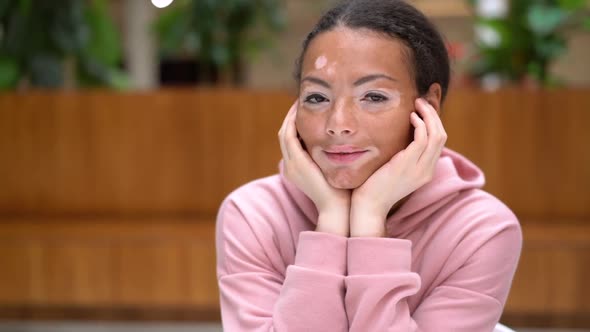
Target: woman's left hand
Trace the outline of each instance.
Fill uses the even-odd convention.
[[[415,127],[414,139],[407,148],[394,155],[391,159],[374,173],[359,187],[353,191],[351,200],[350,223],[350,236],[376,236],[381,237],[385,236],[385,220],[388,213],[394,204],[413,192],[431,180],[434,173],[435,167],[447,139],[447,135],[436,110],[424,99],[420,98],[415,101],[416,108],[422,119],[413,111],[410,116],[411,124]]]

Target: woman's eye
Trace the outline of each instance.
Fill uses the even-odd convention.
[[[383,102],[388,100],[388,98],[380,94],[372,93],[370,93],[365,96],[365,99],[371,102]]]
[[[318,94],[314,94],[307,97],[306,96],[305,102],[308,103],[312,104],[316,104],[327,101],[328,100],[324,97]]]

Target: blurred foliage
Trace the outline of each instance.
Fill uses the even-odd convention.
[[[201,65],[214,67],[226,72],[239,65],[242,60],[250,60],[261,50],[273,46],[273,35],[283,30],[286,25],[283,0],[177,0],[170,6],[165,9],[154,24],[154,28],[160,43],[160,51],[164,57],[183,56],[194,56]]]
[[[585,29],[590,30],[590,19],[586,0],[506,0],[510,3],[508,13],[502,17],[490,17],[476,16],[476,29],[482,29],[487,33],[493,35],[492,41],[497,37],[498,43],[491,43],[479,40],[476,46],[476,57],[471,65],[470,72],[475,78],[481,78],[488,74],[498,75],[504,81],[522,82],[524,80],[531,80],[542,86],[558,85],[558,79],[550,74],[549,68],[552,63],[567,51],[567,34],[574,30]],[[467,0],[472,7],[477,6],[477,2],[487,0]]]
[[[68,70],[71,70],[76,85],[85,87],[92,86],[106,86],[116,88],[126,88],[129,84],[126,75],[117,68],[121,59],[121,51],[118,33],[109,14],[106,0],[0,0],[0,89],[15,89],[23,78],[29,86],[45,88],[58,88],[63,86]]]

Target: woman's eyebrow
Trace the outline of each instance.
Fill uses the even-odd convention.
[[[398,82],[397,80],[391,77],[384,74],[373,74],[371,75],[365,76],[359,79],[353,83],[354,87],[359,86],[374,80],[381,79],[385,79],[390,80],[394,82]],[[323,80],[313,76],[305,76],[300,82],[308,81],[322,86],[329,89],[331,88],[331,85],[327,82]]]
[[[301,81],[302,83],[306,81],[308,81],[312,83],[315,83],[324,87],[330,89],[331,87],[329,83],[316,77],[310,76],[305,76]]]
[[[372,74],[374,75],[369,75],[361,78],[354,82],[354,86],[356,87],[374,80],[381,79],[385,79],[397,82],[397,80],[391,77],[384,74]]]

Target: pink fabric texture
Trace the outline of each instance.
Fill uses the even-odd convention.
[[[314,203],[280,174],[250,182],[231,193],[224,201],[219,211],[216,228],[217,271],[224,331],[440,331],[469,332],[492,331],[500,318],[520,256],[522,240],[521,228],[513,212],[496,198],[481,189],[485,181],[482,171],[462,155],[445,147],[437,165],[433,180],[413,193],[403,206],[386,220],[387,238],[348,238],[314,231],[318,215]]]

